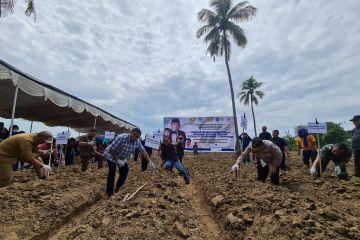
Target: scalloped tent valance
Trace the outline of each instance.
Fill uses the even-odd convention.
[[[0,59],[0,117],[11,119],[14,99],[16,88],[18,88],[17,102],[16,103],[15,118],[21,118],[32,121],[38,121],[50,126],[69,126],[78,131],[85,132],[92,128],[96,121],[96,128],[100,131],[104,131],[127,132],[136,126],[109,113],[99,108],[65,92],[30,76],[13,67]]]

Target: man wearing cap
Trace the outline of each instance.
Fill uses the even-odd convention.
[[[171,128],[170,137],[171,143],[176,144],[178,137],[181,136],[184,138],[182,139],[186,139],[186,135],[184,131],[179,130],[181,125],[180,126],[180,122],[179,118],[173,118],[171,122]]]
[[[232,166],[231,171],[238,171],[241,160],[247,156],[252,152],[256,156],[257,162],[257,171],[258,175],[257,180],[265,182],[268,175],[270,172],[271,182],[276,185],[280,184],[279,183],[279,168],[281,164],[282,160],[282,153],[279,147],[272,142],[268,140],[263,140],[258,137],[252,138],[252,142],[239,157],[236,163]]]
[[[0,187],[4,187],[10,185],[13,171],[12,165],[16,163],[18,159],[19,160],[32,164],[35,168],[37,174],[40,178],[44,177],[42,170],[47,173],[51,171],[51,167],[43,164],[41,159],[38,154],[38,150],[37,145],[44,143],[52,143],[53,136],[50,132],[44,131],[43,132],[30,134],[32,133],[18,134],[14,136],[8,138],[0,143]]]
[[[360,177],[360,115],[356,115],[349,121],[352,121],[355,126],[355,128],[351,131],[352,135],[352,148],[354,156],[355,174],[356,177]]]

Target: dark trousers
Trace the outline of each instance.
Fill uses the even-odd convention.
[[[283,151],[282,156],[282,161],[280,166],[281,170],[286,170],[287,168],[285,161],[286,157],[285,158],[285,154]]]
[[[82,168],[81,166],[82,172],[85,172],[88,168],[89,163],[90,159],[90,156],[81,156],[81,160]]]
[[[98,169],[103,168],[103,163],[105,159],[105,157],[101,154],[99,152],[95,152],[94,155],[95,159],[98,163]]]
[[[109,197],[113,195],[114,193],[114,184],[116,171],[117,163],[108,160],[108,166],[109,170],[107,180],[107,187],[106,192]],[[117,192],[120,188],[125,182],[128,174],[129,169],[128,164],[123,165],[125,166],[120,167],[118,166],[120,174],[120,175],[116,184],[115,192]]]
[[[146,171],[148,166],[148,161],[146,159],[142,158],[141,163],[141,169],[142,171]]]
[[[258,175],[257,180],[260,181],[265,182],[269,173],[269,165],[262,167],[260,160],[258,158],[257,163],[257,173]],[[279,184],[279,168],[277,168],[275,173],[270,176],[272,184],[277,185]]]
[[[194,156],[197,155],[198,155],[198,150],[194,150],[193,152]]]
[[[137,161],[139,153],[139,151],[137,150],[135,150],[134,155],[134,161]]]
[[[181,163],[184,163],[182,162],[184,155],[183,154],[179,154],[177,155]]]
[[[360,150],[354,150],[354,158],[355,172],[355,176],[360,177]]]
[[[303,150],[303,161],[305,165],[310,166],[310,160],[311,158],[312,162],[314,162],[316,158],[318,153],[317,152],[314,148],[314,150]]]

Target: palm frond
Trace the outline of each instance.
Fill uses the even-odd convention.
[[[258,105],[258,100],[256,96],[252,95],[252,99],[254,104],[257,105]]]
[[[257,90],[259,91],[255,91],[255,95],[256,95],[262,99],[265,95],[265,93],[261,91]]]
[[[245,47],[247,43],[247,39],[244,32],[241,27],[237,25],[230,21],[228,21],[226,25],[226,27],[228,31],[232,37],[237,46],[245,48],[243,47]]]
[[[248,1],[244,1],[242,2],[241,2],[237,4],[228,12],[228,16],[232,16],[237,10],[243,7],[248,4],[250,3]]]
[[[198,20],[202,22],[207,22],[210,17],[213,17],[217,15],[212,11],[208,9],[201,9],[203,10],[199,11],[198,16]]]
[[[199,38],[206,34],[210,32],[213,27],[208,25],[206,25],[202,26],[198,31],[197,30],[196,37]]]
[[[13,13],[14,11],[15,0],[1,0],[0,3],[0,17],[4,17],[8,15]]]
[[[220,34],[218,29],[217,27],[213,27],[210,32],[206,35],[204,39],[206,41],[204,42],[209,42],[215,39],[216,39],[220,38]]]
[[[224,55],[225,52],[226,54],[225,58],[226,57],[228,61],[230,60],[231,52],[231,42],[230,42],[226,33],[223,33],[221,37],[221,45],[220,54],[221,56]]]
[[[257,9],[251,5],[248,5],[248,6],[241,8],[236,9],[231,15],[228,15],[228,18],[235,21],[249,21],[252,17],[256,15],[257,11]]]
[[[214,62],[215,60],[215,56],[218,56],[220,51],[221,46],[220,35],[219,35],[215,38],[212,39],[214,40],[211,40],[208,46],[206,54],[207,53],[209,53],[211,57],[212,55]]]
[[[214,8],[217,14],[223,17],[227,17],[226,16],[232,5],[232,0],[211,0],[210,2],[210,6]]]
[[[30,16],[33,14],[34,16],[34,21],[36,21],[36,13],[35,9],[34,0],[25,0],[26,4],[27,4],[27,8],[25,12],[25,15],[29,17]]]

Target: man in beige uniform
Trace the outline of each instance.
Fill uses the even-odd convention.
[[[45,176],[41,172],[51,172],[51,167],[43,164],[41,159],[38,154],[38,150],[37,145],[44,143],[51,143],[53,137],[51,133],[46,131],[42,131],[44,132],[30,134],[30,133],[18,134],[14,136],[8,138],[0,143],[0,187],[4,187],[10,185],[13,171],[12,166],[14,164],[19,160],[32,164],[35,168],[36,172],[39,177]]]
[[[97,134],[97,132],[94,128],[89,133],[80,137],[79,142],[80,155],[82,163],[82,171],[84,172],[87,170],[91,156],[92,157],[93,155],[98,162],[98,168],[102,168],[103,166],[103,162],[105,157],[96,151],[95,150],[95,138]]]

